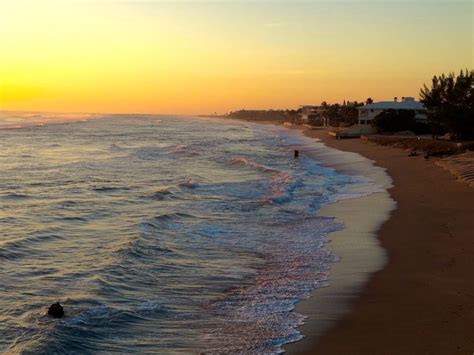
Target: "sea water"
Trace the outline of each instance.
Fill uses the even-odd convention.
[[[293,159],[293,149],[304,150],[311,142],[294,132],[275,126],[219,119],[137,115],[82,115],[20,114],[2,112],[0,123],[0,351],[31,353],[279,353],[282,345],[302,338],[296,327],[304,322],[304,315],[294,312],[295,305],[315,290],[330,283],[329,265],[339,259],[324,248],[328,233],[344,227],[329,217],[317,217],[319,207],[337,200],[376,191],[378,186],[366,178],[339,173],[323,165],[314,155],[303,154]],[[60,320],[46,316],[47,306],[57,301],[64,305],[66,316]]]

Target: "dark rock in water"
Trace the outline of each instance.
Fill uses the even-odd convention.
[[[58,302],[51,305],[48,310],[48,315],[52,316],[56,318],[60,318],[64,316],[64,311],[62,306]]]

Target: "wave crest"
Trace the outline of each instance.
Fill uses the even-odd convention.
[[[292,175],[286,172],[275,169],[262,164],[257,163],[249,160],[243,157],[240,157],[232,159],[231,164],[234,165],[240,165],[248,167],[265,173],[270,175],[270,184],[271,196],[263,199],[263,203],[271,203],[275,202],[280,203],[288,202],[291,198],[291,194],[296,186],[296,182]]]

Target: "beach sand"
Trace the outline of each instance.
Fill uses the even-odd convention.
[[[474,190],[464,182],[458,181],[447,171],[420,156],[410,158],[405,150],[381,146],[357,139],[338,140],[328,137],[325,130],[304,130],[306,135],[320,139],[329,146],[344,151],[355,152],[375,161],[376,165],[385,168],[394,182],[388,193],[397,205],[387,220],[373,232],[379,238],[351,240],[359,236],[353,226],[360,226],[360,219],[376,216],[388,206],[377,208],[380,198],[373,195],[358,199],[341,201],[322,210],[321,214],[339,216],[347,226],[345,230],[331,234],[328,248],[337,254],[343,252],[342,261],[333,265],[330,276],[330,287],[316,290],[313,297],[298,304],[297,311],[308,316],[306,323],[299,329],[305,335],[304,340],[285,346],[286,353],[335,354],[473,354],[474,347]],[[385,251],[370,256],[378,247],[378,241]],[[351,262],[360,271],[351,273]],[[369,277],[370,271],[381,269]]]

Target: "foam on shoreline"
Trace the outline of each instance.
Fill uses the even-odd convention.
[[[380,227],[389,217],[396,204],[387,191],[392,185],[392,179],[383,168],[375,166],[374,162],[356,153],[344,152],[327,146],[319,140],[312,138],[305,138],[312,141],[311,149],[306,149],[301,153],[311,155],[326,166],[351,175],[367,177],[375,182],[381,191],[372,192],[364,196],[349,199],[345,198],[324,206],[317,213],[318,217],[335,217],[337,222],[344,224],[344,229],[328,234],[329,242],[325,248],[330,252],[340,258],[339,262],[330,265],[329,278],[329,286],[315,290],[310,298],[302,301],[296,307],[296,312],[306,316],[304,324],[297,329],[304,335],[302,340],[284,346],[284,350],[289,353],[296,353],[309,351],[314,344],[314,340],[334,325],[342,316],[350,311],[352,301],[357,297],[372,274],[382,269],[386,262],[386,255],[377,238],[377,231]]]

